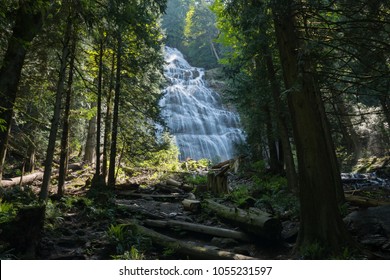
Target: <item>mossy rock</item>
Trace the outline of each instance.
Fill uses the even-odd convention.
[[[379,178],[380,177],[390,177],[390,156],[387,156],[379,158],[377,157],[364,158],[360,159],[357,164],[354,168],[354,172],[361,173],[369,173],[376,172]]]

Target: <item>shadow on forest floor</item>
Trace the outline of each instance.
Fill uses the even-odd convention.
[[[21,254],[13,249],[6,240],[0,240],[0,258],[68,259],[205,259],[216,258],[251,259],[291,259],[293,247],[298,233],[299,225],[297,214],[290,211],[277,212],[274,206],[266,203],[256,203],[251,196],[242,196],[243,200],[226,196],[214,197],[208,192],[202,191],[202,181],[195,192],[192,184],[188,184],[182,176],[171,175],[169,179],[158,183],[151,184],[145,172],[118,186],[114,190],[92,191],[88,185],[91,171],[83,170],[70,174],[65,197],[59,200],[52,196],[47,205],[44,230],[34,251],[25,251]],[[390,188],[368,183],[358,189],[353,181],[344,181],[347,202],[341,210],[350,231],[356,240],[367,250],[384,259],[390,259]],[[224,205],[237,209],[237,201],[247,212],[255,206],[261,206],[259,211],[275,213],[282,226],[280,236],[274,239],[255,236],[239,226],[218,216],[212,211],[208,210],[204,203],[209,197]],[[26,190],[11,190],[3,191],[3,201],[19,195]],[[236,177],[230,184],[242,185],[246,178]],[[38,191],[38,186],[29,189],[33,193]],[[205,248],[207,252],[197,250],[198,246]],[[355,258],[351,254],[340,258]],[[187,205],[183,204],[183,200],[190,201]]]

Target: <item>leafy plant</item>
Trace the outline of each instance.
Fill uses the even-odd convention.
[[[326,249],[317,242],[315,242],[301,248],[300,252],[303,258],[306,259],[324,259],[326,256]]]
[[[185,180],[188,184],[197,185],[203,185],[207,184],[207,176],[197,175],[193,174],[195,175],[189,175],[185,176]]]
[[[241,185],[236,188],[229,194],[228,193],[228,198],[233,202],[240,207],[245,205],[246,203],[247,205],[248,200],[254,200],[251,195],[250,189],[249,187],[245,185]]]
[[[16,215],[16,209],[14,206],[14,204],[4,201],[0,198],[0,223],[6,222],[12,220]]]
[[[46,204],[45,213],[45,227],[50,229],[54,229],[58,227],[59,225],[63,223],[64,219],[63,217],[63,213],[59,207],[58,208],[58,203],[54,203],[49,200]]]
[[[111,256],[115,259],[144,259],[144,251],[151,247],[151,243],[150,239],[143,236],[139,234],[135,233],[131,230],[129,225],[125,224],[119,224],[115,225],[110,225],[107,233],[110,243],[115,246],[115,255]]]
[[[144,260],[146,256],[135,247],[133,245],[130,249],[130,250],[125,251],[124,253],[120,255],[116,255],[112,256],[114,260]]]

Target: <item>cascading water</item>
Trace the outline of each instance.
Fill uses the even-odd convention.
[[[160,102],[162,110],[162,114],[172,135],[174,136],[180,151],[180,161],[189,158],[197,160],[203,158],[207,158],[216,161],[223,161],[235,157],[235,144],[244,142],[244,135],[240,127],[239,119],[237,114],[227,110],[223,107],[220,96],[206,85],[204,78],[204,69],[190,66],[181,53],[176,49],[165,47],[165,60],[164,73],[170,84],[164,90],[164,95]]]

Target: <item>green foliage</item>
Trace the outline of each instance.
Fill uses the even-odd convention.
[[[211,163],[209,159],[203,158],[204,159],[195,160],[197,161],[190,159],[192,160],[188,160],[185,162],[183,164],[186,170],[192,170],[196,171],[198,169],[204,169],[210,167]]]
[[[45,213],[45,227],[48,229],[52,229],[52,230],[56,228],[64,222],[63,214],[62,210],[58,207],[58,203],[54,203],[50,200],[48,200],[46,204]]]
[[[194,175],[186,175],[184,178],[185,182],[189,184],[196,185],[194,186],[202,185],[206,185],[207,183],[207,176],[192,174]]]
[[[123,254],[111,256],[115,260],[144,260],[146,256],[135,247],[133,245],[130,249],[130,250],[125,251]]]
[[[200,1],[192,2],[186,14],[184,30],[184,47],[182,51],[190,63],[198,67],[202,67],[208,69],[218,67],[218,63],[217,59],[219,51],[219,45],[214,41],[218,34],[218,30],[215,25],[215,21],[216,19],[214,14],[210,9],[210,4],[206,1],[202,0]]]
[[[4,199],[0,198],[0,224],[6,222],[7,222],[15,218],[16,214],[16,208],[13,203],[10,203],[2,200]]]
[[[135,233],[130,229],[129,225],[123,224],[118,224],[116,225],[111,225],[107,231],[107,233],[110,243],[115,246],[115,255],[112,255],[113,259],[144,259],[144,255],[143,251],[147,250],[152,245],[149,239]]]
[[[320,260],[326,258],[327,254],[326,249],[324,246],[317,242],[314,242],[308,245],[300,247],[300,253],[304,259],[316,260]]]
[[[163,171],[180,171],[180,164],[178,158],[179,154],[179,150],[174,141],[172,137],[167,134],[163,134],[162,140],[163,140],[160,146],[160,150],[148,152],[144,161],[138,164],[138,166],[146,168],[150,168],[152,167],[158,170]]]
[[[230,193],[229,193],[227,197],[239,207],[245,207],[247,204],[249,200],[254,200],[254,198],[252,196],[251,190],[248,186],[244,185],[242,185],[237,187]]]
[[[0,131],[5,131],[6,129],[6,121],[5,120],[0,118]]]

